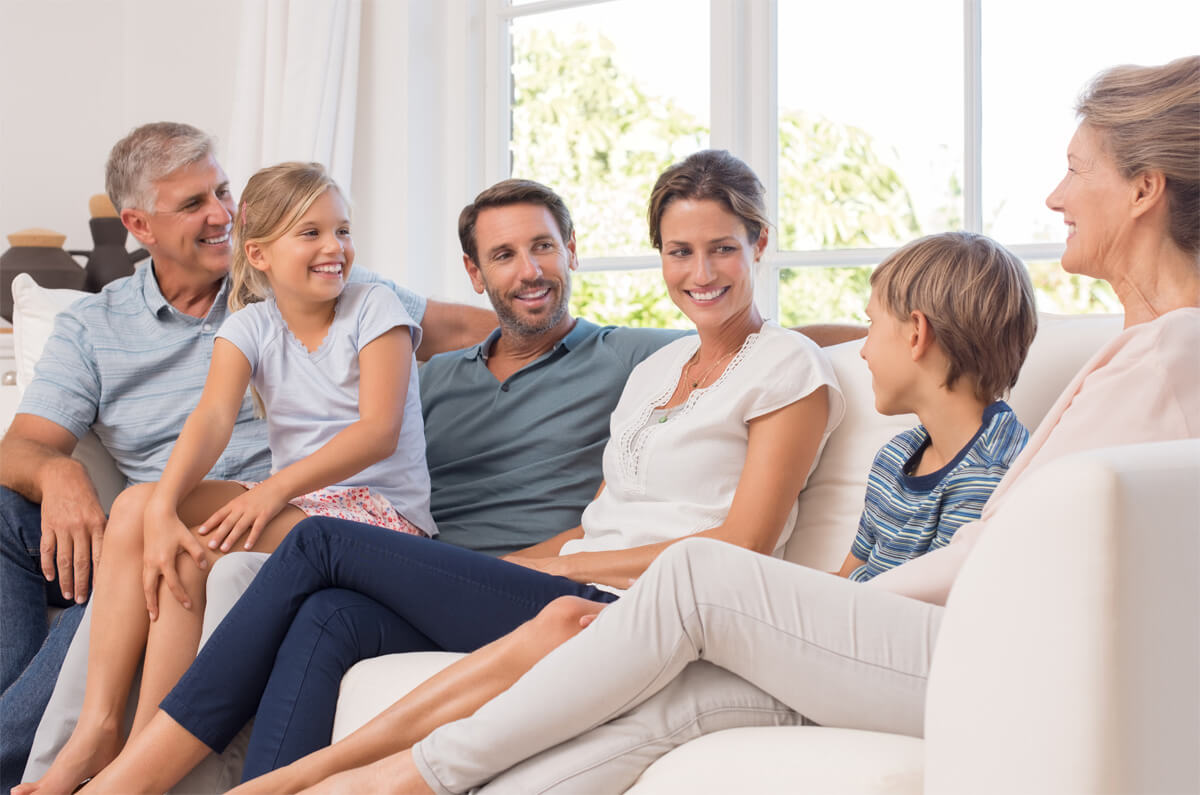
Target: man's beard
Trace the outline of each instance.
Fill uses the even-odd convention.
[[[486,291],[503,329],[517,336],[529,337],[546,333],[558,325],[567,314],[570,290],[569,282],[563,281],[558,302],[543,315],[537,318],[530,318],[521,314],[513,305],[515,298],[510,299],[493,290],[490,285],[485,285]],[[520,290],[542,287],[548,288],[553,293],[559,287],[556,283],[545,280],[538,280],[534,282],[523,283]]]

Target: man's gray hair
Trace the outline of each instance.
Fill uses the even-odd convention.
[[[107,194],[119,212],[125,208],[134,208],[152,212],[157,198],[154,183],[180,168],[196,162],[212,154],[215,145],[212,137],[195,127],[184,123],[156,122],[137,127],[113,146],[106,165],[105,184]]]

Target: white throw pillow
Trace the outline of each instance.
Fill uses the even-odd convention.
[[[13,279],[12,288],[14,306],[13,315],[14,356],[17,369],[17,388],[21,394],[32,380],[36,363],[53,329],[55,316],[88,293],[76,290],[42,288],[28,273],[21,273]]]

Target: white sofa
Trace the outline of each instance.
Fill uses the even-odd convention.
[[[1007,510],[978,545],[951,593],[928,686],[926,740],[861,731],[812,727],[731,730],[689,742],[647,769],[630,793],[974,793],[1198,792],[1200,782],[1200,440],[1105,450],[1063,459],[1017,490]],[[804,495],[786,555],[793,562],[828,570],[840,564],[853,536],[873,453],[893,434],[915,423],[912,417],[883,418],[873,410],[869,375],[858,354],[859,342],[829,349],[848,403],[847,417],[832,437]],[[1045,317],[1010,404],[1032,429],[1083,362],[1121,327],[1119,317]],[[343,680],[334,732],[340,739],[459,655],[421,652],[360,662]],[[13,286],[17,305],[17,358],[23,384],[49,330],[49,318],[73,297],[65,292]],[[120,480],[98,445],[88,444],[82,454],[110,501]]]
[[[729,730],[689,742],[652,765],[629,792],[637,795],[759,793],[1064,793],[1200,792],[1200,453],[1200,440],[1108,450],[1063,459],[1020,488],[1005,513],[981,541],[955,587],[945,616],[929,684],[926,740],[864,731],[810,727]],[[827,570],[839,566],[853,537],[873,454],[891,435],[916,423],[914,417],[882,417],[874,411],[869,376],[856,342],[829,349],[849,406],[845,420],[833,435],[802,499],[797,525],[786,547],[787,560]],[[1045,317],[1010,403],[1029,428],[1036,425],[1085,359],[1121,329],[1119,317]],[[422,652],[359,662],[343,680],[333,736],[338,740],[460,655]]]

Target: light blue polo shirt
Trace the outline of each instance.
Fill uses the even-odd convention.
[[[667,343],[691,331],[602,327],[580,318],[573,329],[549,351],[500,383],[486,367],[488,353],[501,333],[498,328],[482,344],[432,357],[419,371],[431,485],[431,507],[442,541],[499,556],[523,548],[578,525],[583,509],[594,496],[602,478],[601,456],[609,434],[609,419],[633,366]]]
[[[91,427],[130,484],[158,480],[186,418],[198,402],[208,370],[215,334],[227,315],[228,277],[205,318],[196,318],[178,311],[165,300],[153,275],[153,263],[147,263],[130,276],[110,283],[99,293],[81,298],[57,316],[53,331],[36,366],[34,378],[23,396],[17,411],[49,419],[80,438]],[[265,422],[255,419],[248,392],[229,443],[207,478],[260,480],[269,474],[270,463]],[[425,299],[362,269],[351,271],[351,281],[384,281],[397,292],[410,315],[419,322],[425,309]]]

